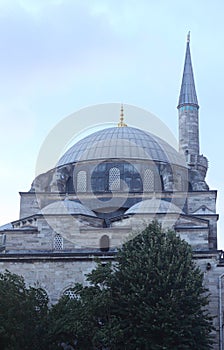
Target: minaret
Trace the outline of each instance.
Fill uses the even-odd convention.
[[[199,136],[198,113],[199,107],[196,92],[190,51],[190,31],[187,37],[187,43],[185,60],[184,69],[181,88],[178,106],[177,106],[179,114],[179,150],[183,152],[186,156],[191,155],[199,155]]]
[[[199,108],[195,86],[194,79],[190,50],[190,31],[187,37],[187,42],[184,69],[178,106],[177,106],[179,117],[179,150],[184,153],[189,170],[189,182],[192,190],[208,190],[208,187],[205,181],[205,178],[208,166],[207,158],[199,154],[199,129],[198,112]]]

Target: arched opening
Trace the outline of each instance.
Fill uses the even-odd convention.
[[[69,297],[69,299],[75,299],[76,297],[75,291],[72,289],[68,289],[62,294]]]
[[[56,234],[54,237],[54,250],[63,250],[63,238],[60,234]]]
[[[112,191],[119,191],[120,189],[120,170],[118,168],[114,167],[112,167],[109,171],[109,190]]]
[[[87,176],[86,171],[81,170],[81,171],[78,172],[77,177],[77,192],[86,192],[87,188]]]
[[[150,169],[146,169],[144,173],[144,181],[143,185],[144,191],[149,192],[153,192],[154,190],[154,174],[152,170]]]
[[[109,235],[103,235],[100,239],[100,249],[102,252],[106,252],[109,251],[110,247],[110,240],[108,236]]]

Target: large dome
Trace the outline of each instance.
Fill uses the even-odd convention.
[[[89,135],[76,143],[61,157],[58,163],[58,166],[62,166],[66,164],[89,160],[122,159],[138,159],[151,160],[185,166],[183,159],[177,151],[166,142],[158,137],[148,132],[132,127],[113,127],[101,130]]]

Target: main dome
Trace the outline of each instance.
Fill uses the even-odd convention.
[[[160,138],[150,133],[134,127],[113,127],[101,130],[89,135],[76,143],[61,157],[57,165],[57,166],[61,166],[82,161],[113,159],[134,159],[151,160],[185,166],[185,163],[181,155],[172,147],[166,142]]]

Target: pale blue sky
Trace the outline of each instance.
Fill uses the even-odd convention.
[[[176,109],[183,69],[187,32],[191,30],[191,50],[196,86],[200,108],[200,129],[201,151],[209,160],[209,168],[207,180],[211,188],[219,191],[218,210],[220,214],[219,237],[221,237],[223,229],[223,159],[222,155],[224,141],[223,134],[224,120],[222,107],[224,72],[223,66],[224,58],[224,4],[222,0],[191,0],[185,1],[135,0],[0,0],[0,93],[1,145],[0,204],[1,211],[0,220],[1,224],[18,219],[19,199],[18,191],[28,191],[34,177],[36,160],[39,149],[50,130],[64,117],[79,109],[93,104],[121,102],[147,109],[161,119],[177,137],[178,122]],[[224,238],[219,238],[219,247],[224,249]]]

